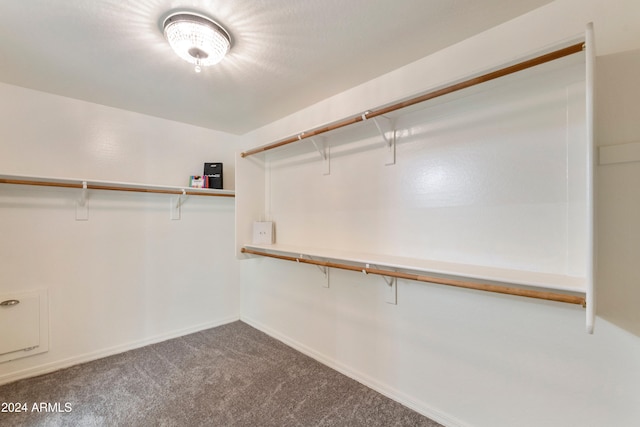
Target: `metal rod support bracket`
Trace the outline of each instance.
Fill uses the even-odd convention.
[[[323,163],[323,175],[330,175],[330,148],[323,137],[319,137],[311,137],[309,138],[316,149],[320,155]],[[318,140],[315,139],[318,138]]]
[[[324,276],[323,287],[328,288],[330,287],[330,269],[328,266],[324,266],[316,264],[314,264],[320,271],[323,275]],[[300,259],[304,259],[305,255],[304,254],[300,254],[299,256],[295,258],[296,262],[300,264]],[[308,256],[307,259],[312,260],[314,259],[310,256]]]
[[[78,202],[80,206],[84,206],[86,204],[87,196],[87,182],[85,181],[82,182],[82,187],[81,196]]]
[[[188,196],[185,189],[181,189],[182,193],[177,199],[176,204],[176,208],[180,208],[185,201]]]
[[[181,193],[178,197],[170,199],[170,220],[181,220],[181,207],[184,203],[188,196],[185,189],[181,189]]]
[[[386,156],[385,165],[395,165],[396,138],[396,134],[393,121],[389,118],[381,115],[380,116],[372,117],[371,119],[374,123],[381,137],[385,143],[387,151]],[[368,119],[367,115],[372,112],[367,111],[361,115],[363,121]]]
[[[388,304],[397,305],[397,277],[381,275],[386,285],[384,291],[385,300]],[[374,265],[366,264],[364,270],[363,268],[363,273],[367,274],[367,269],[371,268],[377,270],[381,270],[378,266]]]
[[[88,220],[88,186],[87,181],[82,181],[82,189],[80,195],[80,197],[76,203],[76,221],[84,221]]]
[[[325,145],[323,140],[319,143],[317,142],[315,137],[310,137],[312,138],[309,138],[323,160],[326,160],[327,156],[325,149]]]

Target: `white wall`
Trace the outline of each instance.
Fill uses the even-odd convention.
[[[599,259],[598,296],[602,301],[594,336],[584,333],[584,310],[580,307],[400,281],[398,288],[398,306],[386,305],[381,290],[380,278],[332,270],[330,289],[322,288],[322,275],[312,266],[267,259],[242,260],[242,319],[447,425],[484,426],[600,426],[605,425],[634,426],[640,418],[640,330],[638,315],[637,255],[640,251],[638,217],[631,214],[640,207],[635,184],[640,178],[638,163],[598,168]],[[243,137],[245,148],[264,144],[506,63],[582,34],[587,22],[594,21],[598,61],[607,70],[596,83],[613,91],[598,92],[598,144],[639,141],[637,77],[640,42],[640,3],[635,1],[569,0],[556,2],[433,55],[315,105]]]
[[[598,170],[599,200],[597,212],[599,237],[599,261],[598,314],[640,337],[640,270],[637,265],[640,252],[640,192],[637,185],[640,180],[640,162],[635,162],[601,165]],[[599,79],[597,94],[598,140],[601,147],[640,142],[640,126],[638,100],[640,96],[640,85],[637,78],[640,71],[640,50],[601,56],[597,63]]]
[[[297,147],[268,153],[267,166],[269,179],[267,216],[276,222],[279,243],[369,253],[578,277],[586,277],[586,249],[585,98],[584,57],[579,55],[564,60],[565,68],[557,69],[557,62],[535,72],[521,73],[509,83],[445,102],[430,103],[429,107],[399,116],[396,120],[396,165],[385,166],[386,148],[374,124],[368,122],[325,138],[331,147],[330,175],[322,175],[320,157],[312,144],[301,144]]]
[[[79,197],[79,190],[9,185],[0,185],[0,294],[40,288],[48,289],[50,321],[50,352],[0,364],[0,383],[83,361],[169,337],[235,320],[239,317],[238,265],[233,254],[234,198],[190,196],[182,207],[181,220],[169,220],[170,195],[89,191],[89,221],[75,221],[75,202]],[[120,181],[181,186],[187,185],[189,175],[202,174],[203,163],[221,161],[225,167],[225,189],[234,188],[234,154],[237,137],[223,133],[0,83],[0,174],[12,174]]]

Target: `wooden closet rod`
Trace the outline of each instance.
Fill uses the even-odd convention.
[[[141,187],[132,187],[120,186],[113,184],[92,184],[88,182],[87,189],[136,192],[149,193],[172,194],[180,195],[183,194],[182,189],[172,189]],[[0,178],[0,184],[10,184],[27,185],[53,187],[76,188],[83,189],[83,183],[46,181],[40,181],[24,179],[10,179]],[[234,197],[234,194],[226,193],[210,193],[184,189],[186,195],[206,196],[227,197]]]
[[[372,274],[430,283],[439,284],[463,288],[498,293],[540,299],[568,303],[581,305],[585,308],[586,304],[585,297],[581,296],[541,291],[497,285],[473,282],[465,280],[452,279],[439,277],[407,273],[356,266],[345,264],[280,255],[244,248],[240,251],[244,253],[309,264]]]
[[[241,153],[242,158],[273,149],[324,133],[347,126],[429,100],[505,76],[580,52],[584,49],[584,42],[576,44],[485,74],[439,89],[384,107],[368,111],[361,115],[344,119],[325,126],[306,131],[283,140],[249,150]]]

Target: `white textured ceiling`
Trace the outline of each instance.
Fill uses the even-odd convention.
[[[241,134],[280,118],[337,93],[392,70],[550,2],[546,0],[164,0],[27,0],[18,1],[0,0],[0,81],[25,87],[237,134]],[[173,53],[161,33],[160,24],[168,12],[180,9],[199,11],[226,26],[234,41],[232,49],[224,61],[196,75],[191,66]]]

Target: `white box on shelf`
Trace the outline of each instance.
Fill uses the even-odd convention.
[[[253,224],[253,235],[252,244],[274,244],[274,223],[271,221],[255,221]]]

